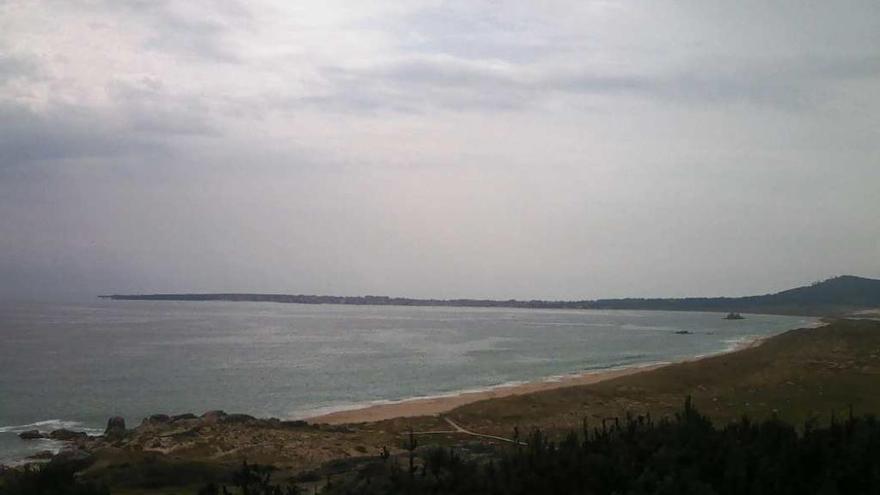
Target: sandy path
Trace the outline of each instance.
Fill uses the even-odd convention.
[[[442,418],[451,426],[455,429],[456,432],[473,436],[490,439],[496,440],[523,445],[527,445],[524,443],[515,441],[515,440],[503,437],[491,435],[477,433],[466,429],[462,427],[456,423],[451,419],[447,417]]]

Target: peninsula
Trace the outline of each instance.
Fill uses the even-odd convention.
[[[177,301],[222,301],[314,304],[416,306],[464,307],[489,307],[544,309],[615,309],[638,310],[701,311],[732,313],[778,314],[818,316],[840,315],[880,307],[880,280],[847,275],[836,277],[809,285],[769,294],[739,297],[638,298],[582,300],[574,301],[465,299],[423,299],[367,295],[361,296],[306,295],[241,293],[116,294],[98,297],[115,300]]]

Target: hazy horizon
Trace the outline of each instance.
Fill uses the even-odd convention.
[[[403,297],[573,300],[624,297],[738,296],[771,293],[843,274],[880,278],[880,119],[880,4],[873,2],[612,2],[399,2],[175,1],[36,0],[0,3],[0,299],[90,298],[109,293],[229,292],[398,296]]]

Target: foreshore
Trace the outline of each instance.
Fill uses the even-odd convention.
[[[669,363],[657,363],[645,365],[607,370],[594,371],[565,376],[550,380],[535,381],[452,395],[435,397],[415,398],[392,403],[371,405],[361,408],[338,411],[305,419],[310,423],[327,424],[339,424],[372,422],[390,419],[441,414],[461,406],[482,400],[519,395],[571,386],[591,384],[618,377],[659,368]]]
[[[305,418],[309,423],[333,425],[374,422],[398,418],[439,415],[465,405],[484,400],[500,398],[582,385],[589,385],[612,379],[658,369],[672,364],[697,360],[758,346],[769,337],[755,337],[740,342],[731,348],[715,353],[669,362],[637,364],[623,367],[591,371],[512,385],[503,385],[484,390],[472,391],[433,397],[416,398],[337,411]]]

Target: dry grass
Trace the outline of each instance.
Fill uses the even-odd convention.
[[[719,422],[734,420],[745,414],[759,419],[774,414],[797,425],[810,418],[828,420],[832,413],[845,414],[851,404],[857,413],[880,413],[880,322],[867,320],[837,320],[824,327],[793,330],[767,340],[763,345],[733,353],[673,365],[592,385],[573,387],[474,403],[454,410],[450,416],[473,429],[500,434],[509,433],[515,425],[521,428],[538,427],[549,430],[579,428],[585,418],[594,425],[603,418],[633,414],[651,414],[655,417],[672,414],[690,394],[700,410]]]

